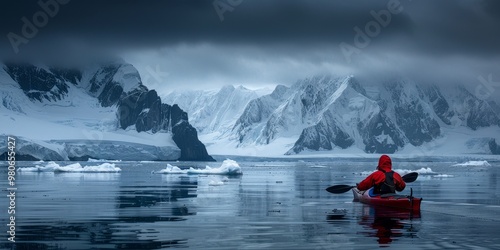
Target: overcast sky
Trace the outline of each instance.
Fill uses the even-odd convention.
[[[477,77],[491,75],[494,82],[500,82],[500,1],[492,0],[412,0],[355,1],[315,0],[168,0],[106,0],[58,0],[25,1],[2,1],[0,13],[0,31],[2,35],[0,50],[3,59],[24,59],[33,61],[60,60],[67,62],[80,62],[89,57],[117,54],[138,68],[145,84],[164,92],[182,86],[197,89],[215,88],[227,84],[240,84],[254,88],[276,84],[291,84],[298,79],[318,74],[354,74],[364,79],[376,79],[398,74],[444,83],[464,82],[473,87],[481,84]],[[35,27],[35,31],[26,26],[26,20]],[[496,95],[500,91],[500,86],[496,86]],[[38,3],[49,3],[45,8]]]

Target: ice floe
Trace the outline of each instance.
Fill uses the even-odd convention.
[[[403,175],[407,174],[411,172],[416,172],[421,175],[435,175],[439,174],[435,172],[429,167],[425,168],[421,168],[417,170],[401,169],[395,169],[394,171],[399,173],[399,174]]]
[[[454,177],[454,175],[444,174],[439,174],[435,175],[432,175],[432,177],[437,178],[450,178]]]
[[[224,185],[224,182],[219,180],[212,180],[207,184],[210,186],[220,186]]]
[[[223,161],[222,165],[220,167],[214,168],[207,166],[203,169],[196,169],[191,167],[188,169],[180,169],[179,167],[168,164],[166,168],[159,171],[155,171],[154,173],[161,174],[201,174],[224,175],[238,175],[242,174],[241,168],[237,162],[233,160],[228,159]]]
[[[452,166],[466,166],[483,167],[489,167],[492,165],[487,162],[489,161],[484,160],[482,161],[468,161],[464,163],[455,164]]]
[[[93,166],[83,166],[79,163],[75,163],[64,166],[62,166],[52,161],[43,166],[37,165],[34,167],[24,167],[17,170],[19,172],[72,172],[85,173],[112,173],[119,172],[122,170],[118,167],[116,167],[114,163],[103,163],[99,165]]]
[[[88,162],[121,162],[121,160],[112,160],[100,159],[96,159],[90,158],[89,157]]]

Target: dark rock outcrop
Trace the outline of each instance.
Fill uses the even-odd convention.
[[[317,124],[313,126],[304,129],[301,134],[299,138],[296,142],[293,148],[289,150],[286,154],[296,154],[306,149],[315,150],[315,151],[324,150],[332,150],[333,146],[337,146],[343,149],[345,149],[353,145],[354,140],[335,123],[335,119],[333,118],[331,113],[327,112],[323,114],[324,118]]]
[[[207,152],[205,147],[201,141],[199,141],[196,129],[189,124],[187,114],[175,104],[171,106],[167,104],[162,104],[155,90],[150,91],[136,92],[121,100],[119,104],[119,120],[120,126],[124,129],[134,124],[138,132],[149,131],[155,132],[160,130],[172,132],[172,138],[176,144],[181,150],[181,156],[178,160],[193,161],[215,161]]]
[[[363,142],[365,145],[365,152],[370,153],[386,153],[384,154],[395,153],[399,149],[404,147],[405,142],[404,135],[400,133],[396,126],[387,116],[382,113],[378,113],[366,124],[359,123],[358,129],[361,133],[363,138]]]
[[[500,145],[497,144],[495,139],[491,139],[489,142],[489,147],[491,151],[492,154],[496,155],[500,155]]]
[[[99,101],[103,107],[109,107],[116,104],[120,99],[123,93],[123,88],[119,82],[114,82],[113,78],[118,71],[122,64],[110,64],[112,65],[107,65],[98,69],[90,80],[90,87],[89,92],[99,99]]]
[[[54,101],[63,99],[68,92],[68,88],[65,82],[65,75],[57,75],[46,70],[30,64],[15,64],[7,63],[4,68],[11,78],[18,83],[26,95],[32,100],[43,101],[41,100]]]
[[[174,125],[172,129],[173,135],[173,140],[181,150],[181,156],[179,160],[189,161],[193,160],[204,161],[215,161],[207,152],[205,146],[198,140],[197,133],[196,129],[191,126],[187,121],[182,121]]]
[[[478,98],[474,95],[468,91],[463,86],[459,86],[458,89],[459,93],[458,98],[460,101],[458,104],[463,110],[459,115],[462,120],[464,120],[468,128],[475,130],[482,127],[488,127],[494,125],[500,126],[500,119],[498,115],[494,109],[486,100],[482,100]]]
[[[433,85],[431,86],[426,86],[426,90],[430,103],[431,103],[435,113],[445,124],[450,125],[451,125],[451,123],[450,119],[455,115],[454,111],[450,109],[450,106],[437,87],[437,86]]]
[[[57,67],[54,67],[50,68],[50,70],[55,75],[60,77],[60,78],[72,83],[72,84],[77,85],[81,81],[82,77],[82,73],[80,70],[76,69],[66,69]]]
[[[426,142],[429,142],[440,136],[441,132],[438,122],[434,119],[428,111],[424,109],[423,103],[421,101],[423,98],[423,94],[420,88],[415,85],[417,93],[405,89],[405,85],[406,83],[398,81],[386,85],[386,89],[391,95],[391,99],[394,103],[394,108],[396,123],[398,126],[404,133],[406,137],[412,145],[419,146]]]
[[[148,90],[145,88],[138,88],[124,95],[118,104],[118,117],[120,126],[123,130],[132,125],[135,125],[138,132],[153,130],[155,131],[159,131],[162,122],[169,122],[167,121],[161,121],[162,116],[161,113],[161,101],[155,90]]]

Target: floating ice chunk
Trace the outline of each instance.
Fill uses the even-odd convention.
[[[421,175],[437,175],[437,173],[432,170],[432,169],[428,167],[429,168],[422,168],[417,170],[399,169],[394,170],[394,171],[399,173],[400,175],[404,175],[409,173],[412,172],[416,172]]]
[[[207,184],[210,186],[220,186],[224,185],[224,182],[219,180],[212,180]]]
[[[191,168],[183,170],[178,167],[167,164],[167,168],[163,169],[154,173],[165,174],[205,174],[228,175],[238,175],[242,174],[241,168],[237,162],[233,160],[228,159],[224,160],[221,166],[217,168],[212,168],[206,165],[205,169],[197,169]]]
[[[473,166],[486,167],[490,167],[491,165],[485,160],[483,161],[468,161],[464,163],[455,164],[452,166]]]
[[[166,168],[159,171],[155,171],[154,173],[165,174],[186,174],[187,172],[187,170],[181,170],[179,167],[170,165],[168,163]]]
[[[444,174],[436,174],[438,175],[434,175],[431,177],[438,178],[450,178],[454,177],[454,175]]]
[[[121,160],[113,160],[97,159],[90,158],[89,157],[88,162],[121,162]]]
[[[37,165],[34,167],[27,167],[18,169],[19,172],[67,172],[90,173],[110,173],[119,172],[122,170],[118,167],[116,167],[114,163],[105,163],[95,166],[86,166],[84,167],[79,164],[81,163],[75,163],[65,166],[61,166],[56,163],[51,161],[44,166]]]
[[[327,166],[321,165],[312,165],[308,167],[312,168],[327,168]]]
[[[52,161],[50,161],[44,166],[39,165],[35,165],[35,167],[30,167],[18,168],[17,172],[53,172],[56,167],[60,167],[60,165]],[[44,163],[42,162],[37,162],[37,164],[40,163]]]
[[[75,163],[64,167],[60,167],[55,169],[54,172],[88,172],[103,173],[116,172],[120,172],[121,170],[120,168],[116,167],[114,163],[105,163],[95,166],[88,166],[82,167],[79,163]]]

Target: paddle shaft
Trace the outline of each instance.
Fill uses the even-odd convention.
[[[343,185],[335,185],[327,188],[326,191],[336,194],[344,193],[357,186]],[[403,176],[402,178],[405,182],[409,183],[413,182],[417,179],[418,175],[418,173],[416,172],[412,172]]]

